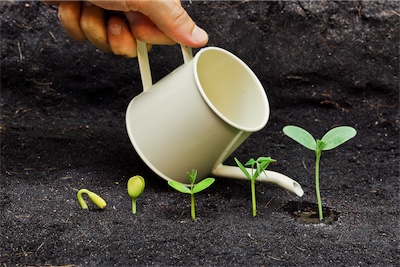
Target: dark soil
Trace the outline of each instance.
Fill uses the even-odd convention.
[[[311,203],[307,201],[290,201],[282,208],[291,215],[296,218],[301,222],[308,224],[319,224],[323,223],[326,224],[330,224],[338,220],[340,213],[336,211],[331,208],[326,206],[322,207],[322,219],[319,218],[318,204],[314,203]]]
[[[173,190],[146,167],[134,150],[126,133],[124,118],[127,105],[141,90],[137,61],[99,53],[89,43],[78,44],[67,38],[57,20],[57,10],[37,2],[1,2],[1,110],[0,261],[2,266],[397,266],[400,260],[399,238],[399,43],[400,7],[396,1],[369,2],[185,2],[184,6],[197,23],[210,32],[210,45],[222,47],[242,58],[255,72],[264,86],[271,104],[271,116],[266,128],[252,135],[232,156],[244,161],[251,157],[270,156],[279,161],[268,168],[283,173],[302,184],[305,194],[301,199],[272,184],[257,184],[257,217],[251,215],[250,183],[220,178],[209,188],[196,196],[197,220],[190,219],[189,197]],[[287,124],[302,126],[319,138],[330,128],[340,125],[350,125],[357,129],[359,135],[335,150],[323,152],[321,166],[321,192],[323,204],[341,214],[330,224],[312,224],[301,222],[283,209],[290,201],[315,203],[314,154],[284,136],[281,130]],[[181,64],[178,47],[155,46],[150,54],[153,74],[157,80]],[[126,192],[126,181],[136,173],[146,178],[146,188],[138,202],[137,215],[131,214],[131,201]],[[81,210],[76,198],[77,189],[86,188],[101,195],[107,202],[107,207],[102,211],[89,202],[89,210]],[[226,164],[234,164],[233,158],[229,158]]]

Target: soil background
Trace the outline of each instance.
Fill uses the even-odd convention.
[[[251,216],[250,186],[249,182],[219,178],[213,186],[196,196],[197,220],[190,220],[189,196],[176,192],[147,168],[132,147],[125,128],[125,111],[130,100],[141,92],[141,83],[136,60],[102,54],[88,43],[76,43],[66,36],[57,19],[57,9],[38,2],[2,1],[1,6],[1,113],[0,258],[1,266],[330,266],[398,266],[400,261],[399,202],[399,47],[400,7],[397,1],[317,2],[246,1],[242,2],[198,1],[184,2],[183,6],[197,23],[208,31],[210,36],[209,46],[219,46],[234,53],[250,66],[264,86],[271,106],[270,120],[264,129],[252,135],[225,163],[234,165],[233,156],[244,162],[251,157],[270,156],[278,161],[268,169],[283,173],[299,182],[306,193],[300,198],[274,185],[257,183],[258,215]],[[304,224],[282,208],[291,201],[315,203],[314,168],[314,154],[283,135],[282,128],[290,124],[301,126],[318,138],[331,128],[340,125],[350,125],[357,129],[358,136],[336,149],[323,153],[321,165],[321,191],[323,204],[340,213],[338,220],[330,224]],[[154,46],[150,54],[151,65],[155,80],[162,78],[182,63],[179,46]],[[131,214],[131,203],[126,191],[127,180],[138,173],[146,179],[146,189],[138,201],[138,214]],[[77,189],[86,188],[101,195],[107,202],[107,207],[100,211],[90,202],[88,211],[80,209],[76,197]]]

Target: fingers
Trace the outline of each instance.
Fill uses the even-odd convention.
[[[92,3],[105,9],[124,11],[130,25],[131,30],[136,38],[147,43],[164,44],[178,43],[194,47],[200,47],[205,45],[208,41],[208,35],[204,30],[198,27],[182,7],[179,0],[168,0],[156,1],[152,0],[144,1],[131,0],[121,1],[112,1],[90,0]]]
[[[113,52],[114,54],[129,57],[136,57],[136,42],[130,30],[129,26],[121,17],[112,15],[108,20],[106,26],[106,21],[103,10],[92,5],[82,5],[80,1],[63,1],[60,3],[58,16],[67,34],[76,41],[83,41],[87,39],[100,50],[104,52]]]
[[[75,1],[59,1],[43,0],[43,2],[59,5],[59,18],[68,35],[78,42],[87,39],[100,50],[104,52],[112,52],[118,55],[123,55],[127,57],[136,57],[136,39],[152,44],[171,44],[178,43],[194,47],[199,47],[203,46],[207,43],[208,39],[207,33],[197,26],[182,7],[179,0],[147,1],[130,0],[124,1],[105,1],[101,0]],[[123,11],[128,22],[121,17]],[[117,12],[111,12],[108,10],[114,10]]]
[[[121,55],[127,57],[136,57],[137,53],[136,52],[136,42],[130,30],[129,25],[121,18],[117,16],[111,17],[108,21],[107,29],[108,35],[108,43],[113,53],[117,55]]]
[[[66,32],[70,37],[79,42],[86,40],[86,36],[81,29],[80,23],[81,11],[81,3],[78,1],[62,1],[59,6],[58,17]]]
[[[145,15],[156,25],[158,29],[175,42],[193,47],[200,47],[205,45],[208,41],[208,36],[205,31],[197,26],[180,4],[173,1],[148,1],[145,6],[144,4],[139,11]],[[153,28],[147,29],[143,25],[149,26],[149,23],[144,23],[142,18],[139,24],[138,22],[133,20],[131,24],[131,30],[134,31],[135,36],[140,36],[142,41],[147,41],[147,38],[150,38],[151,33],[158,34]],[[134,24],[138,23],[138,25]]]
[[[140,40],[147,43],[156,44],[162,44],[171,45],[177,43],[170,38],[153,23],[150,18],[146,16],[139,12],[126,12],[125,15],[129,23],[131,32],[132,32],[136,39]]]
[[[112,51],[108,43],[107,32],[105,20],[104,15],[104,11],[102,8],[89,4],[84,3],[82,6],[80,22],[80,26],[82,31],[88,40],[96,47],[101,51],[107,53]]]
[[[87,39],[96,47],[103,52],[111,52],[110,46],[108,44],[107,32],[104,15],[104,10],[96,6],[83,4],[79,1],[60,1],[58,16],[67,34],[76,41],[83,41]]]

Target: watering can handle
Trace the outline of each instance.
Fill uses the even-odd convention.
[[[137,54],[141,76],[143,88],[143,91],[145,91],[151,87],[153,83],[152,82],[152,78],[149,61],[148,56],[147,48],[147,44],[144,42],[137,40],[136,39],[137,45]],[[181,48],[183,56],[184,62],[185,64],[189,62],[193,57],[192,51],[191,47],[181,45]]]

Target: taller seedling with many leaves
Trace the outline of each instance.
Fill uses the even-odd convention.
[[[315,151],[316,155],[315,176],[316,191],[317,203],[318,201],[319,220],[322,221],[323,220],[323,216],[319,184],[319,170],[320,158],[323,150],[331,150],[344,143],[355,136],[357,132],[354,128],[347,126],[342,126],[334,128],[329,131],[323,136],[321,140],[315,140],[311,134],[305,130],[297,126],[287,126],[283,128],[283,132],[289,137],[309,149]]]
[[[240,161],[236,158],[235,159],[236,162],[238,166],[250,181],[251,183],[252,208],[253,217],[257,215],[256,203],[255,182],[258,177],[263,173],[271,162],[275,162],[277,160],[275,160],[270,157],[260,157],[256,160],[255,161],[252,157],[245,165],[247,166],[251,166],[251,174],[250,174]]]

